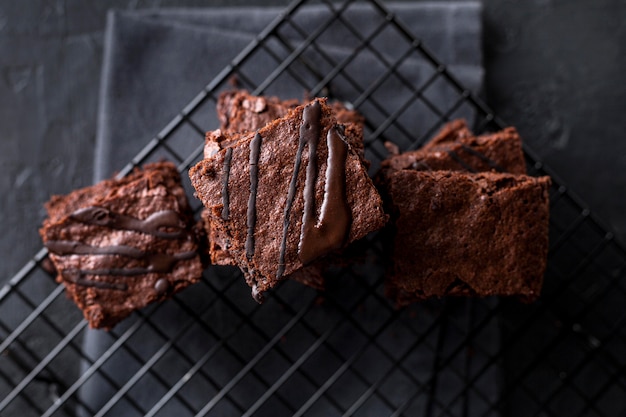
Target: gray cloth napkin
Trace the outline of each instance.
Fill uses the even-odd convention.
[[[94,177],[96,181],[109,177],[134,157],[182,108],[277,16],[281,8],[222,8],[214,9],[111,12],[108,19],[101,90]],[[109,403],[112,416],[139,416],[138,407],[147,410],[164,394],[163,382],[149,372],[118,402],[111,381],[121,387],[140,370],[141,364],[166,343],[167,339],[148,331],[128,349],[116,349],[114,344],[135,321],[133,317],[114,329],[115,336],[102,331],[88,331],[84,344],[85,354],[95,361],[108,351],[114,352],[98,372],[86,382],[80,392],[81,400],[94,411]],[[481,23],[479,3],[471,2],[454,3],[408,3],[388,5],[397,15],[457,77],[470,91],[479,92],[482,86]],[[346,30],[332,26],[317,41],[324,52],[339,62],[354,50],[354,41]],[[373,83],[385,69],[380,62],[380,57],[365,51],[354,58],[347,69],[355,81],[362,85]],[[161,415],[186,415],[189,411],[180,401],[201,405],[209,400],[211,390],[201,384],[189,383],[180,397],[167,401]],[[390,109],[405,101],[411,92],[392,76],[372,97]],[[476,383],[480,399],[471,402],[471,414],[483,413],[485,404],[496,399],[496,373],[491,367]],[[170,302],[159,309],[158,326],[165,336],[174,334],[187,317],[177,304]],[[306,6],[293,18],[308,34],[328,20],[329,12],[326,6]],[[413,57],[396,70],[416,85],[420,85],[433,74],[433,67]],[[243,71],[255,82],[261,82],[276,65],[274,58],[260,51]],[[180,342],[189,358],[200,358],[216,342],[203,331]],[[459,375],[442,372],[438,376],[439,402],[454,397],[464,386]],[[285,98],[303,97],[303,87],[285,74],[267,89],[267,93],[277,94]],[[391,59],[405,52],[407,44],[396,40],[393,33],[384,31],[372,41]],[[370,7],[354,5],[343,15],[354,26],[364,28],[376,21],[377,13]],[[428,99],[446,110],[458,96],[446,85],[435,83],[428,89]],[[401,122],[412,131],[419,132],[439,119],[436,115],[424,111],[418,114],[409,114]],[[420,355],[417,347],[417,354],[412,361],[418,380],[427,378],[433,367],[432,347]],[[167,361],[159,363],[159,375],[176,374],[179,367],[186,369],[192,366],[177,354],[169,354]],[[496,352],[498,336],[495,324],[487,327],[474,342],[483,344],[482,351]],[[192,308],[202,306],[205,291],[200,287],[194,291],[184,291],[180,298]],[[302,58],[322,74],[330,69],[319,56],[319,52],[307,51]],[[350,86],[339,78],[331,84],[333,95],[341,100],[353,96]],[[212,108],[193,120],[205,130],[219,127]],[[447,328],[441,332],[446,344],[441,351],[454,350],[462,337]],[[232,376],[227,363],[210,369],[215,380],[228,382]],[[292,29],[286,28],[280,32],[284,38],[293,39],[292,47],[297,47],[303,38]],[[200,142],[181,140],[177,151],[184,155],[197,147]],[[216,314],[218,322],[211,322],[212,327],[229,328],[227,314]],[[293,67],[306,81],[315,81],[315,74],[306,68]],[[289,53],[275,41],[267,44],[281,58]],[[464,317],[466,303],[451,303],[457,317]],[[454,116],[473,117],[472,109],[462,107]],[[234,390],[232,395],[246,395],[245,379],[240,390]],[[243,298],[234,302],[250,303],[249,293],[242,291]],[[389,129],[385,135],[401,137],[402,133]],[[181,132],[181,136],[197,137],[195,132]],[[450,411],[456,416],[463,411],[456,406]],[[481,363],[480,358],[471,365],[479,370]],[[375,408],[370,409],[372,416],[384,411]],[[376,112],[371,111],[372,123],[377,123]],[[404,388],[399,381],[397,394]],[[361,110],[367,114],[367,102]]]
[[[216,9],[121,12],[112,12],[109,17],[105,40],[105,47],[95,161],[95,181],[105,178],[121,168],[215,76],[275,18],[282,9],[272,8],[228,8]],[[476,2],[448,3],[391,4],[390,9],[445,63],[467,88],[476,92],[481,89],[483,73],[482,62],[480,7]],[[328,54],[337,59],[347,56],[354,45],[354,38],[345,30],[331,26],[319,40]],[[376,79],[384,69],[379,59],[366,52],[358,55],[347,68],[362,86]],[[295,16],[294,20],[301,28],[310,33],[328,20],[328,7],[311,5]],[[418,85],[432,75],[433,67],[417,59],[410,59],[397,70]],[[391,31],[383,31],[372,42],[392,57],[405,53],[407,44]],[[374,96],[382,103],[402,103],[406,96],[406,89],[391,76],[390,81]],[[289,97],[303,97],[303,88],[286,75],[270,87],[268,93]],[[353,6],[345,14],[352,25],[359,27],[378,22],[374,18],[380,14],[370,8]],[[443,108],[457,97],[440,82],[429,88],[428,97]],[[253,58],[255,68],[276,68],[276,62],[261,50]],[[409,115],[414,121],[403,121],[407,126],[428,124],[424,117],[432,119],[434,115],[425,111],[417,117]],[[210,130],[217,127],[215,115],[208,111],[198,122]],[[333,94],[339,98],[349,96],[348,83],[337,82]],[[324,61],[308,53],[304,56],[320,67],[318,71],[324,75]],[[247,71],[247,75],[261,82],[269,71],[260,70],[256,73]],[[288,25],[281,33],[284,38],[293,34]],[[284,48],[276,47],[274,52],[285,54]],[[471,117],[467,110],[459,115]]]

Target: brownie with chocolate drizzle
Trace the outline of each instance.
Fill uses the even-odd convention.
[[[494,133],[475,137],[463,120],[456,120],[444,126],[440,133],[420,149],[391,156],[382,163],[376,182],[385,198],[387,211],[393,216],[388,229],[386,293],[399,307],[420,300],[451,295],[478,296],[498,295],[515,296],[530,302],[540,295],[548,250],[549,177],[527,177],[520,137],[513,127]]]
[[[53,196],[46,204],[48,216],[39,230],[57,274],[57,281],[64,284],[67,294],[79,307],[92,328],[110,329],[132,312],[156,301],[162,301],[191,284],[199,281],[203,268],[198,252],[198,246],[193,229],[193,217],[176,166],[168,162],[159,162],[137,168],[125,178],[105,180],[95,185],[74,191],[70,194]]]
[[[262,302],[262,293],[273,287],[279,281],[353,242],[382,227],[388,219],[382,208],[382,201],[357,153],[347,142],[343,125],[337,122],[332,108],[325,99],[317,99],[288,111],[286,116],[272,122],[254,132],[236,133],[221,131],[208,134],[215,143],[204,159],[190,169],[189,174],[197,195],[208,210],[211,225],[229,240],[228,251],[234,261],[242,270],[256,300]]]
[[[273,121],[286,115],[289,111],[302,104],[299,100],[295,99],[282,100],[274,96],[255,96],[244,90],[228,90],[219,95],[216,107],[218,118],[220,122],[220,129],[215,131],[207,132],[205,144],[204,156],[208,158],[221,149],[230,146],[228,141],[221,132],[242,133],[258,130]],[[342,102],[334,101],[330,105],[338,122],[344,126],[344,135],[352,150],[358,153],[365,168],[369,168],[369,162],[364,159],[363,132],[364,118],[357,111],[349,109]],[[201,216],[208,238],[208,254],[213,264],[218,265],[236,265],[236,260],[229,254],[230,240],[228,235],[212,225],[210,213],[205,208]],[[319,290],[325,289],[324,270],[331,264],[342,264],[343,257],[336,257],[332,262],[315,262],[290,274],[289,278]]]

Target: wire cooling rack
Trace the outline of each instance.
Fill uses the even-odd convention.
[[[236,268],[209,268],[201,283],[164,303],[142,310],[109,333],[89,331],[79,312],[63,297],[63,289],[45,272],[46,250],[40,251],[0,292],[0,416],[148,415],[286,415],[563,416],[626,416],[625,252],[606,228],[562,182],[526,148],[528,167],[532,175],[551,175],[554,184],[551,190],[550,252],[544,290],[538,302],[528,305],[509,299],[451,299],[427,302],[396,311],[383,296],[380,241],[374,236],[367,241],[365,263],[333,271],[329,289],[324,295],[289,281],[277,287],[260,307],[254,303]],[[183,136],[197,136],[199,145],[207,128],[199,122],[234,75],[244,87],[261,94],[288,75],[312,95],[329,94],[352,103],[367,116],[366,153],[375,167],[385,155],[382,143],[391,137],[404,149],[417,147],[463,108],[473,111],[475,131],[500,129],[506,125],[479,99],[469,92],[379,1],[366,2],[379,18],[365,35],[343,16],[353,3],[321,3],[331,11],[328,22],[309,33],[295,23],[303,1],[294,2],[246,48],[126,166],[121,175],[146,162],[164,157],[177,161],[183,173],[201,157],[201,145],[184,154],[177,141]],[[382,68],[378,82],[363,86],[347,69],[351,59],[338,61],[318,44],[326,32],[339,25],[354,38],[354,55],[367,51]],[[390,108],[376,96],[389,78],[401,83],[411,97],[402,106]],[[390,58],[371,41],[381,32],[391,32],[406,46],[404,55]],[[427,64],[431,75],[419,84],[403,76],[402,66],[413,56]],[[404,113],[418,106],[431,120],[419,132],[406,128]],[[444,109],[429,99],[429,88],[442,83],[454,97]],[[253,59],[260,52],[275,59],[275,66],[260,76]],[[337,96],[336,85],[350,87]],[[316,56],[315,66],[307,57],[310,52]],[[284,53],[276,53],[274,46],[280,45]],[[302,38],[295,45],[293,34]]]

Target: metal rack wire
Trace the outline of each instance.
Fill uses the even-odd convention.
[[[626,333],[624,305],[626,298],[626,253],[609,231],[530,149],[525,150],[531,174],[552,176],[549,264],[542,298],[531,306],[504,299],[454,299],[428,302],[396,311],[382,294],[381,245],[374,235],[366,242],[367,263],[337,270],[325,295],[286,281],[260,306],[253,303],[238,271],[230,268],[210,268],[194,291],[182,292],[170,301],[139,312],[110,333],[98,332],[105,342],[97,352],[85,348],[90,333],[77,310],[68,308],[62,289],[42,268],[48,254],[43,248],[0,292],[0,414],[9,416],[138,415],[401,415],[614,416],[626,414]],[[402,149],[416,148],[462,108],[473,110],[477,132],[506,126],[481,100],[465,89],[443,64],[378,0],[367,2],[381,19],[365,35],[343,16],[354,2],[320,3],[331,11],[328,23],[308,33],[294,19],[305,2],[296,0],[191,101],[121,172],[123,176],[136,166],[163,157],[177,161],[183,173],[200,158],[202,147],[181,155],[177,142],[181,131],[197,133],[199,145],[210,127],[198,122],[233,76],[256,94],[268,91],[288,75],[312,95],[333,94],[354,104],[367,118],[367,156],[376,165],[384,156],[382,142],[392,136]],[[355,39],[353,54],[339,63],[318,44],[325,32],[338,25]],[[347,69],[352,58],[365,50],[384,68],[376,82],[364,86]],[[409,101],[391,110],[375,94],[391,76],[411,93]],[[382,31],[392,31],[406,46],[406,53],[390,58],[372,42]],[[419,86],[403,75],[402,65],[410,57],[417,57],[429,66],[432,74]],[[418,132],[405,128],[402,115],[416,104],[430,112],[434,120]],[[444,83],[455,95],[447,108],[440,108],[429,99],[428,90],[434,83]],[[262,52],[276,61],[268,73],[250,75],[255,55]],[[284,36],[285,30],[300,37],[298,44]],[[177,326],[162,325],[174,314]],[[337,94],[337,84],[349,86]],[[306,56],[315,53],[315,66]]]

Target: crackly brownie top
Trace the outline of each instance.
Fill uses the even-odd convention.
[[[260,293],[272,287],[279,280],[322,256],[383,226],[386,221],[381,200],[358,156],[346,143],[343,127],[337,122],[325,99],[318,99],[292,110],[283,118],[278,119],[256,132],[238,134],[221,132],[221,142],[227,141],[229,146],[225,148],[215,147],[213,153],[190,170],[190,178],[199,198],[210,211],[212,225],[223,228],[231,238],[229,250],[243,270],[247,280],[255,293]]]
[[[243,90],[232,90],[223,92],[219,95],[216,107],[221,130],[227,131],[240,132],[256,131],[276,119],[285,116],[292,109],[301,104],[298,99],[282,100],[274,96],[254,96]]]
[[[520,138],[515,128],[511,127],[495,133],[476,136],[471,133],[464,120],[456,120],[446,124],[437,135],[420,149],[392,156],[381,163],[382,170],[389,169],[396,170],[403,169],[426,170],[449,170],[473,172],[483,172],[487,171],[506,172],[517,174],[526,174],[526,168]]]
[[[218,98],[216,107],[221,131],[228,132],[252,132],[262,128],[276,119],[286,116],[290,111],[300,105],[307,104],[295,99],[282,100],[274,96],[255,96],[244,90],[230,90],[221,93]],[[337,122],[344,125],[344,136],[349,144],[360,157],[366,167],[369,167],[369,162],[365,160],[364,154],[363,135],[364,117],[357,111],[349,108],[340,101],[334,101],[329,104],[332,108]]]
[[[393,267],[390,278],[391,284],[413,300],[430,297],[455,294],[476,295],[518,295],[532,299],[537,297],[541,288],[548,246],[547,230],[549,211],[548,199],[549,177],[534,178],[529,176],[494,173],[471,174],[462,172],[400,170],[390,174],[387,181],[387,189],[396,218],[395,225],[396,230]]]
[[[188,285],[199,280],[202,270],[195,239],[191,229],[193,218],[175,165],[164,162],[147,165],[118,180],[106,180],[63,196],[55,196],[45,205],[49,215],[40,232],[58,273],[57,280],[64,283],[67,291],[84,313],[91,326],[110,328],[133,311],[154,301],[164,299]]]

